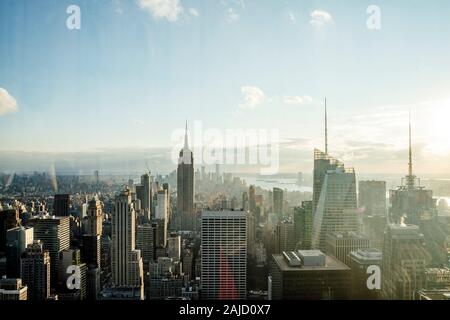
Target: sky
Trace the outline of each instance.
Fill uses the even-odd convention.
[[[408,114],[411,110],[415,173],[450,173],[450,76],[450,18],[450,2],[443,0],[370,0],[277,1],[271,0],[38,0],[2,0],[0,4],[0,170],[35,169],[34,161],[36,154],[43,162],[67,159],[76,167],[81,158],[98,162],[99,157],[110,159],[119,156],[136,161],[172,149],[174,132],[183,128],[186,119],[191,127],[199,121],[205,129],[228,130],[251,129],[278,130],[281,141],[282,172],[294,172],[311,169],[313,147],[323,148],[324,97],[328,100],[329,152],[360,172],[375,173],[407,173]],[[72,15],[66,11],[71,4],[80,7],[80,29],[69,29],[66,22]],[[366,21],[373,15],[366,10],[374,4],[380,11],[379,29],[370,29]]]

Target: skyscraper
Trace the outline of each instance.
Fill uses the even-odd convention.
[[[256,195],[255,186],[251,185],[249,188],[249,193],[248,197],[249,203],[249,209],[252,213],[256,214]]]
[[[28,288],[28,300],[45,300],[49,298],[50,294],[50,286],[51,282],[50,275],[50,257],[49,252],[45,250],[42,241],[36,240],[28,246],[21,261],[21,277],[23,282]]]
[[[59,267],[59,253],[64,250],[69,249],[70,245],[70,218],[67,216],[61,216],[57,217],[48,215],[40,215],[29,220],[29,225],[33,227],[34,231],[34,240],[41,240],[43,244],[44,250],[48,250],[51,260],[51,281],[54,286],[58,283]]]
[[[54,198],[53,209],[53,213],[56,217],[57,216],[65,217],[70,215],[69,211],[70,207],[70,195],[68,194],[56,194]]]
[[[295,239],[297,248],[301,250],[311,250],[312,232],[312,227],[313,223],[312,216],[312,201],[303,201],[301,207],[294,207],[294,219]]]
[[[60,280],[60,288],[58,292],[58,298],[62,300],[84,300],[86,297],[86,275],[87,269],[86,264],[81,262],[81,257],[80,250],[76,249],[67,249],[60,252],[59,266],[60,274],[59,278]],[[69,267],[75,267],[78,269],[77,274],[79,277],[77,280],[72,282],[73,285],[78,284],[79,288],[76,287],[70,288],[66,285],[72,273],[68,273]]]
[[[155,232],[156,226],[150,223],[147,223],[142,225],[138,225],[137,229],[136,242],[136,247],[141,253],[143,264],[144,271],[148,271],[148,267],[149,263],[155,259]]]
[[[368,249],[370,246],[369,239],[363,235],[359,233],[353,232],[333,232],[326,235],[326,253],[336,258],[342,262],[348,265],[348,254],[353,251],[360,249]]]
[[[247,238],[246,213],[243,211],[203,211],[201,221],[201,272],[202,298],[207,300],[242,299],[246,299],[247,267]]]
[[[33,243],[33,228],[16,227],[7,231],[6,255],[7,261],[7,276],[10,278],[20,278],[20,257],[25,251],[28,245]]]
[[[114,212],[112,216],[112,251],[111,255],[112,259],[112,282],[115,287],[125,287],[141,291],[140,296],[143,297],[143,265],[140,251],[135,249],[136,216],[132,200],[131,191],[125,188],[116,198]]]
[[[389,224],[386,229],[384,243],[382,263],[382,272],[381,276],[382,282],[382,294],[384,299],[397,300],[414,300],[416,291],[422,288],[424,283],[425,268],[429,258],[428,253],[426,252],[423,234],[420,233],[418,226],[412,225],[407,225]]]
[[[314,159],[313,182],[313,215],[314,215],[318,204],[321,193],[322,187],[326,174],[330,170],[335,170],[340,167],[344,167],[343,163],[332,157],[328,153],[328,132],[327,101],[325,98],[325,153],[317,149],[314,150]]]
[[[143,212],[143,215],[150,221],[152,214],[151,209],[152,211],[152,200],[153,196],[152,187],[152,181],[149,173],[147,173],[141,176],[141,191],[139,195],[138,193],[138,199],[141,200],[141,208]]]
[[[364,215],[369,215],[386,216],[386,206],[387,202],[386,195],[386,181],[359,181],[358,196],[358,207],[363,209]]]
[[[179,153],[177,176],[177,216],[178,222],[177,224],[182,231],[193,231],[195,228],[195,221],[196,223],[194,208],[194,160],[193,153],[189,148],[188,142],[187,125],[186,123],[185,141],[183,149]]]
[[[167,241],[168,233],[168,224],[169,208],[168,206],[169,202],[168,200],[169,196],[167,190],[158,190],[157,197],[157,204],[156,209],[155,218],[157,225],[157,244],[165,248]]]
[[[281,254],[284,251],[291,251],[295,250],[296,243],[295,240],[295,232],[294,223],[291,221],[283,220],[277,224],[275,231],[275,253]]]
[[[102,209],[102,205],[98,198],[94,197],[89,203],[87,211],[87,221],[88,219],[87,228],[87,234],[92,235],[102,235],[103,213]]]
[[[283,195],[283,190],[279,188],[273,188],[273,210],[274,212],[277,216],[280,221],[283,219],[284,213],[283,206],[284,202]]]
[[[420,185],[420,180],[413,173],[412,141],[411,124],[409,120],[409,152],[408,175],[402,181],[402,185],[394,190],[390,190],[390,203],[389,222],[396,224],[402,223],[415,225],[419,227],[421,232],[424,236],[427,249],[431,256],[431,262],[433,266],[438,267],[447,263],[446,240],[447,233],[443,224],[439,223],[436,206],[436,201],[433,197],[433,191],[426,189]]]
[[[320,191],[320,196],[314,214],[313,222],[312,245],[314,249],[326,250],[326,237],[328,233],[335,232],[360,231],[360,222],[357,212],[355,171],[352,169],[345,169],[343,165],[333,170],[329,170],[325,173]]]
[[[6,210],[0,211],[0,252],[5,252],[6,238],[7,231],[10,229],[18,227],[20,222],[18,210],[14,209],[10,209]]]

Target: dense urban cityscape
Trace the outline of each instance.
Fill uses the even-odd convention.
[[[169,299],[202,300],[269,300],[346,299],[441,300],[450,298],[450,211],[445,199],[437,203],[432,191],[420,185],[420,180],[414,175],[410,125],[409,161],[407,174],[398,188],[387,191],[385,181],[357,181],[355,170],[329,155],[327,142],[324,151],[314,150],[313,192],[291,193],[278,187],[269,190],[246,184],[245,180],[220,170],[220,164],[216,164],[214,172],[207,172],[204,165],[196,169],[195,156],[190,148],[187,127],[184,145],[179,153],[178,168],[167,175],[152,175],[150,171],[139,177],[103,177],[98,170],[91,176],[60,176],[43,173],[3,175],[0,186],[0,225],[1,229],[0,246],[0,296],[2,300],[121,300],[165,300]],[[303,174],[298,172],[296,184],[303,185]],[[327,122],[325,122],[325,142],[327,138]]]

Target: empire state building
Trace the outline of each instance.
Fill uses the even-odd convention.
[[[186,123],[185,141],[183,149],[180,151],[179,155],[177,173],[177,223],[176,223],[180,230],[185,231],[193,231],[195,228],[194,196],[194,162],[193,153],[189,148],[188,142],[187,125]]]

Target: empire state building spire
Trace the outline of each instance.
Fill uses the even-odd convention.
[[[187,121],[186,119],[185,132],[185,136],[184,149],[189,149],[188,140],[188,134],[187,125]]]

